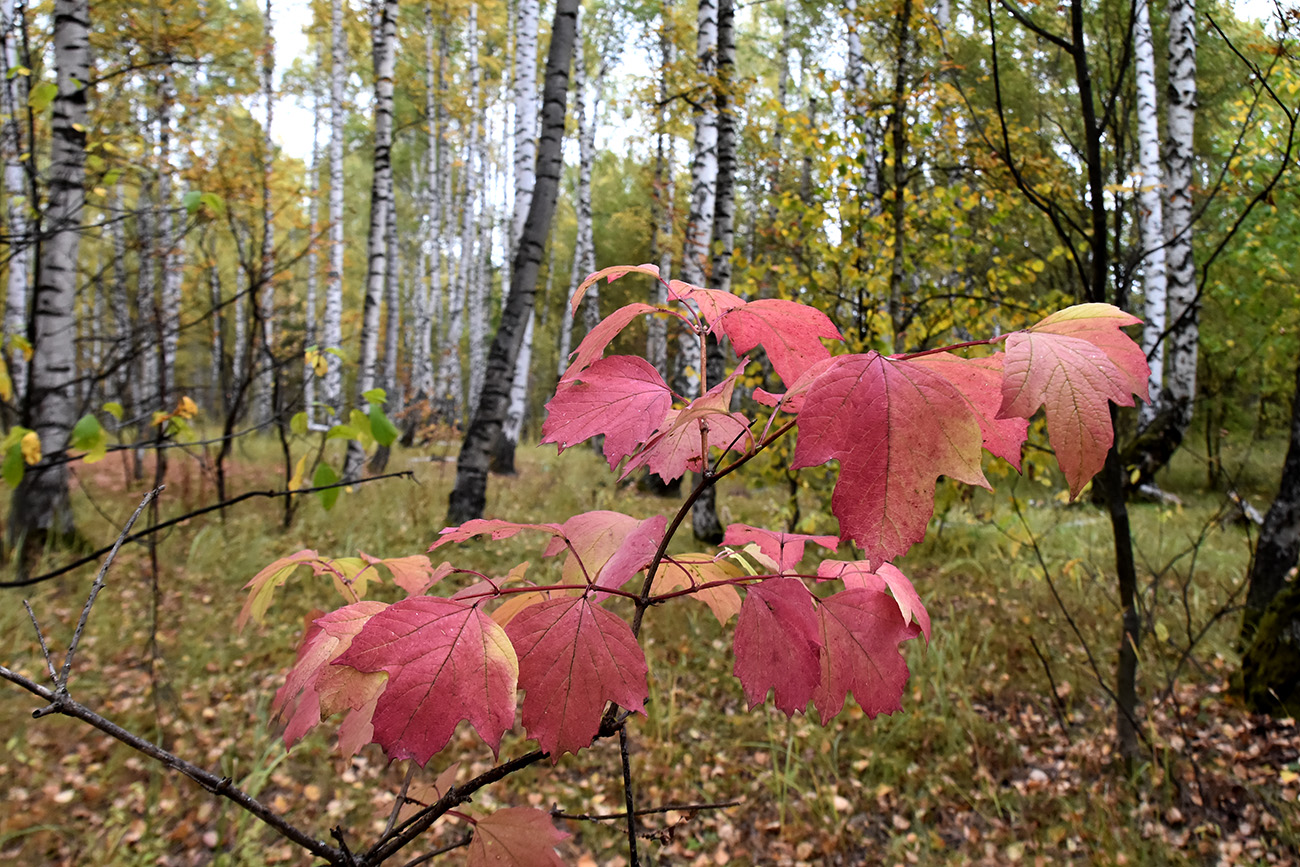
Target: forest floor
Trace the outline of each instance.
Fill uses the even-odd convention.
[[[632,723],[632,765],[640,805],[739,803],[716,809],[679,809],[646,817],[644,850],[653,864],[1300,864],[1300,730],[1294,720],[1248,714],[1229,694],[1236,616],[1253,528],[1221,520],[1224,497],[1205,491],[1204,471],[1187,458],[1163,483],[1183,501],[1132,507],[1150,624],[1141,651],[1143,761],[1126,774],[1114,760],[1114,708],[1106,697],[1119,633],[1108,522],[1087,502],[1066,506],[1050,475],[993,478],[998,496],[943,488],[929,538],[900,564],[917,586],[933,617],[933,640],[905,647],[912,673],[899,715],[869,719],[852,703],[826,726],[764,706],[749,711],[731,670],[730,635],[701,606],[665,606],[652,610],[645,634],[652,683],[648,717]],[[332,752],[332,722],[286,753],[268,709],[311,610],[336,604],[328,587],[299,576],[279,593],[264,626],[235,631],[243,584],[266,563],[307,546],[331,555],[423,553],[440,528],[455,465],[399,449],[388,466],[415,476],[361,485],[327,513],[314,498],[303,498],[289,530],[282,530],[283,500],[254,499],[158,534],[159,590],[155,598],[147,546],[125,547],[95,608],[71,681],[72,697],[243,787],[323,839],[338,825],[361,847],[384,828],[406,770],[372,745],[347,762]],[[311,860],[237,809],[72,719],[30,717],[38,700],[6,683],[0,686],[0,864],[308,864]],[[520,449],[518,476],[492,479],[488,514],[520,521],[558,521],[577,511],[607,507],[646,517],[673,504],[615,484],[588,450]],[[614,813],[623,807],[617,747],[604,741],[581,754],[531,768],[477,797],[471,809],[529,805],[576,814]],[[57,655],[67,643],[94,573],[89,566],[24,591],[0,589],[0,662],[38,678],[44,663],[20,599],[28,598]],[[110,543],[144,491],[116,457],[78,471],[76,508],[82,531],[94,546]],[[724,520],[779,527],[790,510],[784,476],[759,467],[749,481],[729,479],[719,499]],[[573,837],[562,846],[567,863],[626,865],[622,823],[558,820]],[[163,518],[212,502],[215,488],[196,460],[171,460]],[[283,469],[268,442],[234,456],[231,492],[283,488]],[[1281,453],[1236,454],[1237,489],[1263,510],[1272,494]],[[539,550],[522,537],[458,551],[474,565],[501,573],[526,558],[540,571]],[[429,779],[459,760],[462,778],[490,766],[493,757],[472,732],[464,731],[428,766]],[[815,474],[800,495],[801,531],[834,531],[816,506],[824,495]],[[438,828],[410,858],[462,836],[456,820]],[[516,733],[501,746],[503,758],[529,748]]]

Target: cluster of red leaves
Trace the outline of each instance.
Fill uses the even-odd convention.
[[[444,530],[432,550],[487,534],[496,540],[531,530],[550,536],[544,555],[565,555],[562,580],[544,587],[526,582],[521,569],[502,578],[472,572],[477,581],[445,598],[425,593],[444,577],[462,570],[424,558],[328,560],[308,550],[270,565],[251,581],[242,620],[263,617],[274,591],[302,564],[331,579],[349,604],[311,624],[276,706],[290,718],[285,738],[294,740],[331,713],[347,711],[339,741],[346,754],[372,739],[392,757],[424,764],[447,745],[462,719],[495,751],[514,722],[518,690],[523,689],[522,726],[555,761],[592,743],[608,704],[641,713],[648,694],[646,661],[633,627],[605,605],[613,597],[628,597],[639,609],[685,595],[706,603],[723,624],[736,614],[733,667],[752,709],[769,696],[787,716],[813,706],[824,723],[842,710],[850,692],[869,715],[896,711],[909,673],[898,645],[929,630],[928,615],[907,578],[889,563],[924,537],[939,475],[988,487],[981,465],[985,450],[1018,466],[1029,417],[1044,405],[1051,439],[1073,495],[1100,469],[1112,437],[1109,401],[1128,405],[1146,393],[1147,367],[1142,351],[1119,329],[1138,320],[1108,305],[1082,305],[1053,314],[1028,330],[980,343],[1003,350],[974,360],[941,351],[889,357],[874,352],[833,356],[824,342],[840,336],[824,313],[789,300],[756,300],[673,281],[667,284],[668,306],[630,303],[587,333],[550,402],[542,440],[564,447],[601,435],[609,465],[626,475],[642,466],[669,482],[690,470],[723,476],[797,426],[793,469],[839,461],[832,511],[865,559],[824,561],[813,575],[796,572],[807,541],[834,548],[837,539],[780,534],[742,525],[730,527],[722,553],[669,557],[665,553],[677,522],[605,512],[584,513],[557,525],[478,520]],[[603,355],[625,326],[645,314],[675,318],[700,339],[702,371],[706,337],[725,338],[742,358],[722,383],[704,383],[700,397],[676,394],[644,358]],[[755,420],[731,409],[738,378],[759,346],[787,391],[754,395],[773,411]],[[366,582],[378,578],[381,565],[409,595],[392,605],[364,601]],[[593,282],[638,270],[659,277],[653,266],[608,269],[590,276],[574,296],[574,306]],[[840,592],[815,595],[813,585],[840,581]],[[642,572],[640,590],[623,589]]]

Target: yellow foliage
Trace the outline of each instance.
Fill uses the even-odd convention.
[[[34,431],[29,431],[22,438],[20,442],[21,451],[24,461],[28,465],[34,465],[40,462],[42,456],[40,439],[38,434]]]

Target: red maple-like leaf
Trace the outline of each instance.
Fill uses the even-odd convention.
[[[542,443],[556,442],[560,451],[597,435],[605,435],[604,452],[611,468],[642,445],[658,429],[672,405],[672,393],[656,369],[642,358],[630,356],[614,356],[598,360],[569,380],[562,381],[547,406],[548,415],[542,429]]]
[[[840,541],[836,536],[821,536],[792,533],[776,532],[743,524],[732,524],[727,527],[722,545],[740,548],[750,543],[756,544],[761,552],[770,558],[776,563],[778,571],[783,573],[794,569],[804,556],[805,544],[811,542],[835,551]]]
[[[847,589],[862,589],[881,592],[887,589],[892,593],[904,622],[917,624],[928,642],[931,634],[931,622],[928,612],[911,582],[894,564],[884,563],[874,567],[869,561],[840,561],[828,560],[821,563],[818,568],[818,580],[841,580]]]
[[[738,355],[743,355],[761,344],[777,375],[788,385],[794,383],[803,372],[831,355],[820,339],[842,340],[838,330],[826,315],[813,307],[782,299],[759,299],[725,311],[712,322],[711,331],[729,336]]]
[[[315,619],[310,624],[299,647],[295,664],[286,675],[286,682],[276,693],[272,703],[272,711],[288,719],[283,741],[289,747],[327,717],[342,710],[351,710],[357,718],[351,725],[368,723],[368,715],[360,712],[370,706],[386,680],[383,674],[365,674],[351,668],[330,664],[348,648],[354,637],[373,616],[387,607],[384,602],[364,601],[349,605]]]
[[[435,568],[426,555],[415,555],[398,558],[378,558],[359,551],[361,558],[371,565],[383,565],[392,575],[395,583],[410,595],[420,594],[454,571],[450,563],[444,562]]]
[[[473,519],[455,527],[448,527],[440,531],[440,538],[429,547],[430,552],[448,544],[463,542],[480,535],[490,535],[493,540],[505,539],[527,530],[535,530],[553,534],[562,534],[562,527],[557,524],[541,524],[519,523],[493,519]]]
[[[832,497],[832,511],[840,522],[841,538],[853,538],[871,560],[891,560],[922,539],[932,512],[935,486],[939,474],[970,484],[988,485],[981,469],[981,428],[969,402],[947,378],[914,361],[888,359],[873,353],[835,357],[809,387],[798,417],[798,439],[791,467],[798,468],[818,465],[832,459],[840,460],[840,473]]]
[[[742,605],[741,597],[731,582],[744,578],[747,574],[735,563],[725,558],[726,554],[712,555],[700,553],[669,555],[659,565],[652,588],[652,594],[656,597],[682,590],[693,590],[686,595],[705,604],[722,625],[739,612]],[[728,582],[709,586],[713,582]]]
[[[666,482],[680,477],[689,469],[696,472],[703,471],[707,455],[702,452],[702,426],[707,428],[707,448],[733,449],[742,452],[752,445],[753,438],[748,428],[749,421],[743,414],[730,412],[729,407],[737,372],[680,410],[670,410],[659,430],[625,466],[620,478],[624,478],[643,465]]]
[[[643,314],[654,313],[661,310],[653,305],[637,302],[620,308],[598,323],[582,340],[572,356],[572,361],[562,377],[561,382],[571,381],[600,358],[608,344],[632,321]]]
[[[812,698],[823,724],[839,713],[850,691],[869,717],[901,710],[900,698],[910,672],[898,649],[900,643],[916,636],[919,627],[905,623],[894,599],[879,590],[849,589],[820,600],[816,612],[820,642],[819,675]]]
[[[268,609],[275,589],[283,585],[299,566],[308,564],[319,559],[318,552],[308,549],[304,549],[291,555],[279,559],[265,567],[246,583],[243,589],[248,590],[249,594],[237,619],[237,629],[242,630],[250,618],[258,622],[262,622]]]
[[[436,597],[416,595],[396,603],[371,618],[335,662],[365,672],[387,672],[388,682],[378,701],[373,718],[375,739],[392,759],[411,758],[422,766],[448,743],[459,720],[468,720],[495,753],[503,733],[513,725],[518,669],[517,657],[504,630],[474,606]]]
[[[581,283],[572,296],[569,303],[571,316],[576,316],[580,303],[589,288],[603,278],[608,278],[607,282],[611,283],[629,273],[640,273],[659,278],[660,274],[658,266],[651,263],[635,266],[611,266],[589,274]]]
[[[1049,439],[1074,498],[1101,468],[1114,438],[1108,400],[1122,406],[1132,406],[1134,393],[1147,401],[1149,369],[1143,351],[1119,329],[1141,321],[1108,304],[1083,304],[1054,313],[1026,331],[1015,332],[1007,337],[1000,417],[1031,417],[1040,405],[1046,409]]]
[[[629,626],[620,618],[585,596],[540,602],[521,611],[505,627],[519,658],[519,686],[525,690],[522,719],[525,729],[556,762],[561,755],[588,746],[596,735],[605,703],[610,700],[629,710],[643,712],[647,693],[647,667],[644,655]]]
[[[467,867],[564,867],[564,862],[553,848],[571,835],[556,829],[548,813],[530,808],[506,808],[475,820],[474,833],[468,847]]]
[[[1004,353],[981,358],[967,359],[945,352],[910,359],[912,363],[925,367],[945,377],[968,402],[980,426],[983,447],[992,454],[1005,460],[1019,471],[1021,464],[1021,448],[1026,438],[1028,419],[1018,417],[1002,418],[998,416],[1001,406],[1001,386],[1003,375]]]
[[[661,514],[643,520],[614,511],[598,510],[573,516],[561,524],[562,534],[553,537],[542,556],[551,556],[568,552],[562,568],[562,579],[565,584],[591,583],[601,588],[618,589],[651,562],[662,538],[668,520]]]
[[[813,695],[819,681],[822,638],[812,595],[801,581],[791,578],[773,578],[748,587],[736,627],[733,645],[735,658],[734,673],[740,680],[751,709],[762,703],[770,690],[774,691],[774,705],[788,715],[804,709]]]

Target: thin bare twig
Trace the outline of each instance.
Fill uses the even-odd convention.
[[[24,599],[23,604],[28,614],[36,635],[52,682],[57,686],[58,682],[58,675],[53,664],[44,635],[35,614],[28,601]]]
[[[630,763],[627,729],[625,725],[619,729],[619,739],[621,764],[626,810],[625,814],[630,863],[630,867],[639,867],[639,862],[637,824],[637,813],[635,805]]]
[[[678,804],[670,804],[657,807],[642,808],[635,811],[635,815],[642,816],[660,814],[671,812],[697,812],[721,809],[743,805],[743,799],[721,802]],[[627,816],[626,812],[598,814],[572,814],[564,812],[556,806],[551,811],[552,818],[579,821],[590,821],[594,822],[620,820]]]
[[[166,488],[163,484],[145,494],[145,495],[119,535],[115,543],[111,546],[91,588],[67,651],[62,669],[56,683],[57,690],[66,694],[68,681],[75,653],[79,645],[93,605],[104,584],[106,574],[121,547],[126,540],[131,528],[145,508]]]

